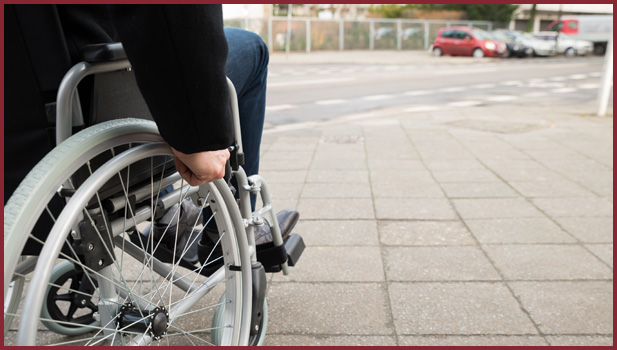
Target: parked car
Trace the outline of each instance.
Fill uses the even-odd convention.
[[[508,57],[517,57],[521,58],[533,55],[533,49],[530,47],[509,37],[501,32],[495,31],[491,33],[495,39],[501,41],[505,43],[508,51]]]
[[[507,53],[507,49],[505,43],[494,39],[489,33],[479,28],[467,27],[445,27],[439,29],[437,37],[432,46],[432,51],[435,56],[440,56],[444,54],[472,56],[478,58],[486,56],[497,57],[504,57]]]
[[[573,57],[577,55],[585,56],[593,51],[593,43],[589,41],[583,40],[577,40],[571,38],[565,34],[556,32],[538,32],[533,34],[536,38],[550,42],[556,44],[556,53],[563,54],[567,57]]]
[[[582,40],[587,40],[593,42],[594,48],[594,53],[598,55],[602,55],[606,52],[607,44],[613,31],[613,15],[582,15],[580,16],[564,16],[548,25],[545,31],[552,31],[561,32],[573,39]]]
[[[540,40],[528,33],[518,31],[502,30],[498,30],[495,32],[501,33],[515,41],[520,43],[531,48],[533,52],[531,53],[535,56],[553,56],[556,52],[554,44],[543,40]]]

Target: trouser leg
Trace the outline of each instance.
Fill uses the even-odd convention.
[[[259,166],[260,147],[265,115],[267,77],[269,57],[268,47],[257,34],[236,28],[225,28],[225,34],[228,42],[229,52],[226,67],[226,73],[236,88],[238,99],[243,148],[245,157],[243,168],[248,176],[258,174]],[[251,195],[251,203],[254,210],[256,199],[255,195]]]

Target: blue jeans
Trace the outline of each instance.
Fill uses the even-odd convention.
[[[238,98],[243,150],[245,155],[245,161],[243,168],[248,176],[258,173],[259,165],[260,146],[264,122],[266,98],[266,91],[269,54],[267,46],[257,34],[236,28],[225,28],[225,33],[229,48],[229,52],[226,67],[226,73],[235,86]]]

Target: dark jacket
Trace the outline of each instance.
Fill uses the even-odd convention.
[[[232,144],[233,134],[225,70],[228,48],[223,29],[222,9],[220,5],[123,5],[103,6],[81,5],[65,5],[59,7],[61,21],[73,59],[77,60],[76,53],[85,45],[103,42],[121,41],[134,70],[139,88],[165,140],[173,147],[185,153],[223,149]]]
[[[24,176],[54,146],[53,124],[45,110],[45,105],[55,100],[56,90],[63,75],[70,66],[80,61],[80,51],[85,45],[121,41],[133,68],[139,88],[162,135],[171,146],[185,153],[222,149],[233,143],[233,132],[225,70],[228,49],[223,29],[222,9],[220,5],[5,5],[5,164],[5,202]]]

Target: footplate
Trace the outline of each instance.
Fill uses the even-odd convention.
[[[288,266],[293,266],[297,263],[305,248],[306,247],[301,236],[295,233],[290,235],[284,240],[284,244],[276,248],[272,242],[263,244],[257,246],[257,259],[264,267],[267,272],[280,272],[282,269],[281,265],[287,261]]]

